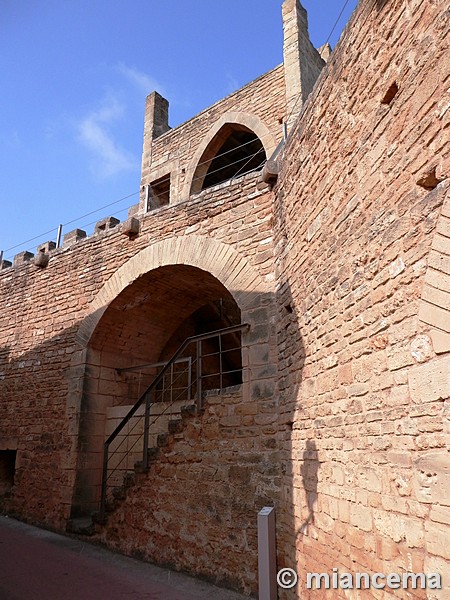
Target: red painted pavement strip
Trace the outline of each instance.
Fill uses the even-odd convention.
[[[82,541],[59,535],[27,525],[6,517],[0,517],[0,600],[197,600],[240,600],[245,597],[230,591],[224,590],[195,579],[116,554]]]

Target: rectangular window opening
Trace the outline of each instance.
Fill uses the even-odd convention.
[[[0,450],[0,496],[4,496],[10,492],[14,484],[14,480],[16,465],[16,458],[17,450]]]
[[[167,205],[170,203],[170,173],[150,183],[149,196],[149,209],[159,208],[159,207]]]

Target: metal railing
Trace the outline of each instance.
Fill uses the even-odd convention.
[[[242,324],[187,338],[168,362],[118,369],[120,373],[142,372],[146,369],[154,370],[160,368],[159,374],[153,373],[153,380],[105,441],[104,448],[100,506],[100,515],[105,516],[107,502],[110,498],[114,487],[120,487],[126,473],[134,471],[134,463],[140,461],[143,471],[148,470],[150,441],[157,447],[157,435],[163,432],[158,427],[162,420],[166,424],[176,416],[180,416],[182,407],[194,404],[199,411],[203,408],[203,392],[212,389],[218,389],[242,382],[241,347],[241,334],[249,329],[249,325]]]
[[[151,385],[161,369],[168,365],[169,368],[162,374],[162,378],[158,386],[158,400],[161,401],[167,400],[172,401],[174,394],[178,394],[179,391],[184,390],[187,395],[187,400],[191,400],[192,384],[192,357],[188,356],[179,358],[168,363],[168,361],[149,364],[142,364],[135,366],[115,369],[121,375],[126,375],[128,386],[128,394],[121,404],[134,404],[148,388]],[[186,374],[185,378],[181,377]]]

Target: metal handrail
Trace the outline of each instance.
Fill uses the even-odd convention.
[[[100,514],[104,516],[106,507],[108,472],[109,448],[111,444],[125,427],[143,404],[146,403],[144,419],[144,430],[143,467],[147,468],[148,452],[148,433],[149,427],[150,405],[148,399],[151,393],[163,379],[167,372],[179,358],[181,353],[192,343],[196,343],[197,349],[197,405],[200,410],[201,406],[202,397],[201,380],[201,342],[208,339],[236,332],[248,331],[250,324],[241,324],[206,333],[189,337],[185,340],[149,386],[143,393],[112,433],[109,435],[104,444],[102,478],[100,508]],[[127,369],[119,369],[124,372]]]
[[[189,361],[189,357],[184,357],[171,361],[166,361],[155,363],[142,364],[134,366],[121,368],[116,368],[117,373],[120,374],[126,372],[140,371],[144,369],[164,367],[170,362],[176,363],[187,362]]]

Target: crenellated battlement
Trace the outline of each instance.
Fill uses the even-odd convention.
[[[297,0],[284,0],[285,62],[173,130],[168,128],[168,102],[155,92],[147,98],[139,203],[131,207],[124,222],[109,216],[97,221],[92,234],[77,228],[64,234],[62,244],[47,240],[33,253],[22,251],[0,271],[0,508],[27,520],[63,530],[72,519],[88,516],[99,508],[102,472],[129,469],[117,463],[137,445],[146,461],[148,420],[176,404],[177,375],[186,401],[196,398],[205,412],[191,415],[180,428],[172,423],[163,451],[151,452],[152,467],[143,478],[124,475],[134,488],[117,490],[124,502],[98,536],[111,548],[156,560],[173,560],[173,566],[255,595],[257,591],[257,512],[264,507],[276,507],[277,565],[294,569],[303,583],[307,572],[450,572],[448,421],[450,346],[450,182],[448,72],[450,24],[444,2],[362,0],[325,67],[326,47],[317,52],[308,39],[306,14]],[[105,441],[122,416],[116,438],[127,447],[104,465]],[[300,585],[296,590],[280,591],[280,599],[305,596]],[[138,400],[140,422],[133,427],[129,410]],[[182,369],[172,356],[189,345],[197,351],[178,356]],[[232,331],[231,343],[220,338],[223,330]],[[380,595],[367,588],[368,599]]]

